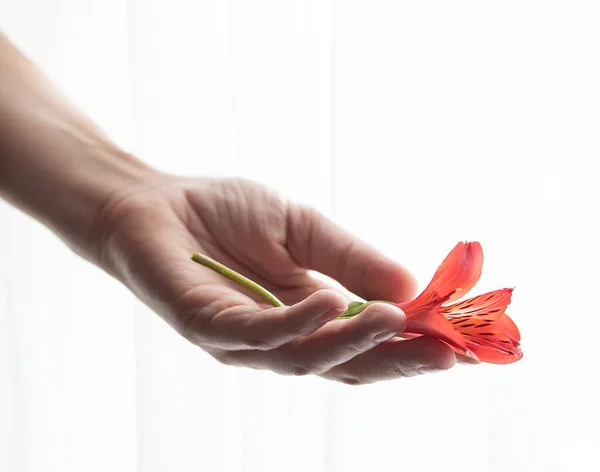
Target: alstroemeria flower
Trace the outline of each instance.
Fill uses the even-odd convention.
[[[503,364],[515,362],[523,357],[519,346],[520,334],[517,327],[505,311],[511,299],[512,289],[501,289],[454,303],[469,292],[480,278],[483,264],[483,252],[480,244],[476,242],[459,242],[438,268],[432,280],[425,290],[413,301],[396,304],[405,312],[407,319],[406,335],[427,335],[444,341],[459,353],[484,362]]]

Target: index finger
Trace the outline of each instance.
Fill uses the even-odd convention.
[[[352,235],[312,208],[297,206],[291,206],[289,212],[289,229],[286,244],[287,249],[298,264],[305,268],[315,270],[331,277],[353,292],[367,300],[381,299],[398,302],[409,300],[415,296],[416,288],[416,280],[409,271],[369,245]]]

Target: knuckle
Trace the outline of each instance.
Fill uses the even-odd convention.
[[[313,293],[314,294],[310,297],[321,303],[326,303],[330,302],[339,301],[343,304],[346,304],[346,300],[344,298],[342,294],[335,290],[328,288],[322,288]]]
[[[222,352],[220,353],[215,353],[211,354],[217,361],[224,365],[230,366],[234,366],[239,365],[236,361],[233,355],[229,352]]]
[[[259,350],[263,351],[264,350],[269,350],[277,347],[277,343],[273,340],[261,339],[247,339],[244,343],[247,349]]]
[[[293,365],[289,366],[286,370],[286,375],[299,376],[305,376],[310,375],[317,374],[319,371],[318,367],[314,364],[304,364],[300,365]]]
[[[304,376],[309,374],[311,370],[303,366],[292,366],[290,369],[290,374],[296,376]]]
[[[398,366],[390,366],[382,370],[383,376],[385,378],[393,379],[394,378],[408,378],[417,376],[420,373],[415,369],[404,369]]]
[[[297,214],[297,215],[301,221],[306,221],[311,222],[315,219],[321,216],[321,213],[313,207],[309,205],[301,203],[295,203],[292,208]]]
[[[339,355],[342,359],[346,360],[350,359],[354,357],[362,352],[362,350],[355,346],[351,345],[348,345],[340,347],[339,351]]]
[[[363,380],[355,377],[347,376],[345,376],[338,379],[339,381],[340,382],[345,384],[354,386],[363,385],[367,383]]]
[[[302,320],[294,326],[290,326],[286,331],[285,335],[282,335],[282,339],[280,345],[288,342],[292,342],[297,339],[308,335],[314,332],[319,326],[315,323],[310,320]]]

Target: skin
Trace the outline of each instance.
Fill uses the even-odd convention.
[[[350,384],[362,384],[448,369],[457,361],[451,349],[440,341],[423,337],[406,341],[396,337],[406,326],[405,314],[393,305],[375,302],[351,320],[336,320],[352,299],[331,285],[310,276],[309,269],[323,273],[362,298],[401,301],[415,296],[415,281],[408,271],[312,209],[288,200],[260,184],[240,179],[190,179],[158,172],[116,146],[59,92],[4,36],[0,35],[0,196],[45,224],[78,254],[115,277],[187,339],[224,364],[270,370],[287,375],[313,374]],[[287,305],[276,308],[216,273],[189,260],[192,252],[204,253],[264,286]]]

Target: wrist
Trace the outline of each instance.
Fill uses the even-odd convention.
[[[3,160],[0,166],[0,190],[4,198],[42,223],[54,232],[77,253],[95,263],[96,234],[99,230],[97,223],[98,216],[109,203],[125,194],[164,178],[164,175],[123,151],[103,136],[87,129],[79,122],[71,127],[56,119],[46,121],[29,119],[24,126],[18,127],[18,121],[13,119],[14,132],[10,133],[11,140],[3,140],[11,146],[0,149]],[[26,139],[33,135],[37,139]]]
[[[54,220],[50,225],[73,250],[90,261],[97,264],[97,250],[103,230],[104,215],[121,200],[138,191],[165,180],[169,177],[115,146],[108,143],[87,149],[78,169],[73,169],[61,198],[55,204]]]

